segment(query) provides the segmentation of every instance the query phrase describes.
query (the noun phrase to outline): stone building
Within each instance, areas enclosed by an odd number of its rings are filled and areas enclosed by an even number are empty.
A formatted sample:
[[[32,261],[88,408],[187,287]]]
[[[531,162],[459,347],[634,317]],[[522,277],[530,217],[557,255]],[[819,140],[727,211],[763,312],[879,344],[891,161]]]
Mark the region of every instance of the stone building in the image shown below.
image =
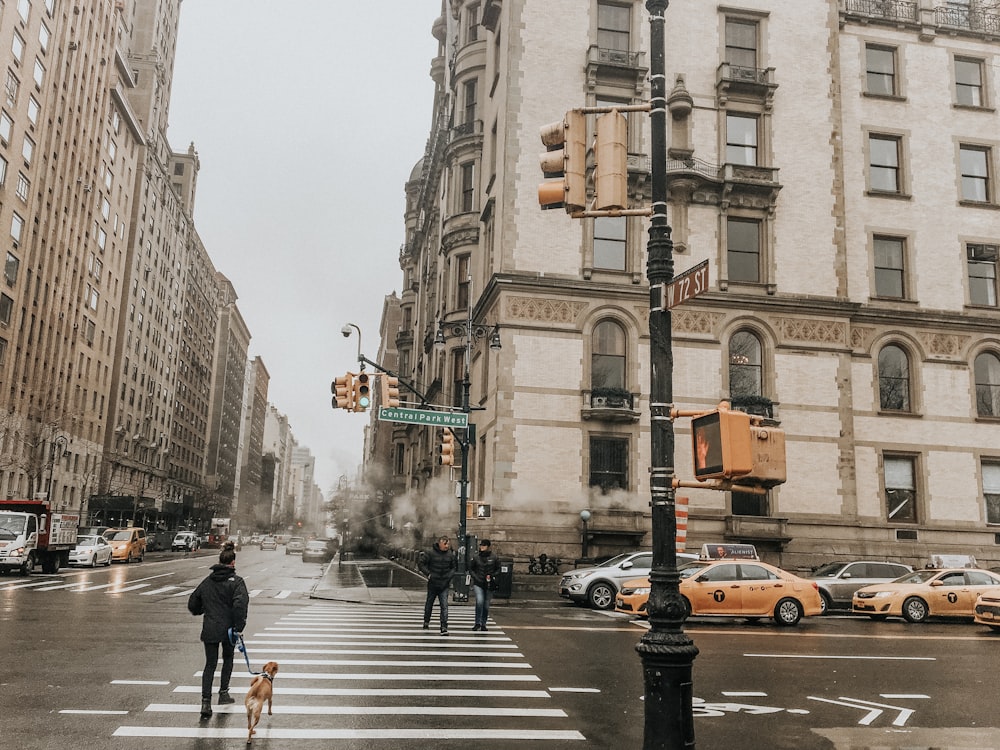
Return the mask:
[[[978,2],[834,0],[744,0],[736,4],[672,3],[666,13],[669,112],[667,165],[675,273],[709,261],[709,291],[673,309],[673,400],[678,409],[709,410],[723,400],[779,420],[786,433],[788,481],[762,495],[683,488],[690,505],[689,547],[721,540],[755,543],[764,558],[797,569],[833,557],[880,557],[922,565],[930,553],[972,553],[985,565],[1000,561],[1000,311],[997,306],[998,206],[997,78],[993,70],[1000,10]],[[648,16],[640,0],[446,0],[432,30],[440,49],[431,66],[436,101],[427,146],[408,183],[398,349],[400,372],[440,407],[457,405],[468,365],[474,433],[469,439],[470,499],[491,504],[491,518],[469,521],[469,533],[489,534],[506,554],[581,554],[581,510],[588,510],[591,555],[649,543],[649,293],[645,278],[646,218],[573,218],[537,207],[539,128],[575,108],[641,104],[648,101]],[[401,475],[427,522],[451,470],[435,464],[436,430],[373,424],[375,430],[393,429],[393,471]],[[630,207],[648,205],[649,117],[629,112],[628,174]],[[440,331],[468,321],[498,328],[503,349],[492,352],[478,336],[449,337],[443,353],[431,346]],[[690,420],[675,420],[677,475],[692,479]],[[457,521],[457,505],[449,502],[442,513]]]

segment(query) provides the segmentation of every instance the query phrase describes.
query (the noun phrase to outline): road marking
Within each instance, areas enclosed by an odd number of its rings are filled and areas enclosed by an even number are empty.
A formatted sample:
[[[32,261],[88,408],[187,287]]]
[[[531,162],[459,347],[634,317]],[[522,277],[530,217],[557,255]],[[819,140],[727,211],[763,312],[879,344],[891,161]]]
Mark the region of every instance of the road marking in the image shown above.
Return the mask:
[[[116,594],[128,592],[145,588],[149,587],[152,584],[146,583],[133,584],[135,585],[127,586],[122,588],[112,589],[105,592],[107,594]]]
[[[547,689],[551,692],[560,692],[583,693],[600,693],[602,690],[595,688],[587,688],[565,687],[550,687]]]
[[[880,694],[880,698],[881,697],[888,699],[930,699],[930,695],[920,694]]]
[[[916,710],[872,702],[854,698],[840,697],[837,701],[818,697],[808,696],[808,699],[823,702],[855,708],[861,710],[867,710],[866,714],[858,723],[867,727],[887,709],[899,712],[897,718],[891,723],[895,726],[903,726]]]
[[[93,710],[71,709],[65,709],[60,711],[57,713],[64,714],[100,715],[126,715],[130,713],[126,710]]]
[[[391,709],[384,706],[348,706],[283,705],[275,707],[274,713],[285,715],[365,715],[385,716],[388,712],[394,715],[462,716],[474,715],[479,716],[536,717],[566,718],[567,714],[562,709],[534,708],[500,708],[477,706],[473,708],[467,705],[457,706],[392,706]],[[200,703],[188,704],[151,704],[144,709],[148,712],[181,713],[200,713]],[[245,715],[246,709],[241,705],[212,707],[216,713],[228,713]]]
[[[281,665],[316,666],[371,666],[392,667],[466,668],[471,665],[464,661],[420,660],[349,660],[299,659],[282,659]],[[473,664],[477,669],[484,668],[509,669],[530,669],[531,665],[525,662],[484,662],[478,661]]]
[[[112,680],[109,684],[126,685],[154,685],[158,686],[169,685],[170,681],[157,681],[149,680],[145,681],[141,680]]]
[[[152,595],[164,593],[180,588],[176,586],[166,586],[150,591],[142,592],[141,596],[142,595]]]
[[[475,648],[475,644],[456,644],[450,651],[443,644],[441,648],[414,650],[416,649],[398,650],[358,649],[313,649],[273,648],[273,644],[268,644],[269,654],[352,655],[420,656],[436,656],[482,658],[523,658],[523,654],[519,652],[481,651],[458,651],[458,649],[470,649]],[[516,646],[499,646],[496,648],[516,648]],[[254,645],[252,641],[247,644]]]
[[[517,645],[501,643],[476,643],[477,639],[472,639],[468,642],[449,636],[421,636],[419,642],[415,639],[384,642],[377,645],[399,648],[412,646],[431,647],[443,649],[473,649],[480,648],[501,649],[505,648],[517,649]],[[270,647],[283,645],[300,646],[365,646],[370,647],[376,644],[369,640],[300,641],[296,640],[265,641],[245,640],[248,646]],[[320,649],[313,653],[324,653]]]
[[[272,598],[279,599],[289,598],[287,597],[293,592],[290,590],[282,590]]]
[[[428,697],[477,698],[552,698],[546,690],[486,689],[443,689],[439,688],[417,689],[395,688],[306,688],[282,686],[274,688],[275,694],[320,696],[329,697],[351,696],[360,697]],[[200,685],[181,686],[174,687],[173,693],[200,694],[201,689]],[[239,693],[240,689],[231,687],[230,693]]]
[[[271,729],[258,727],[256,735],[257,739],[318,739],[341,740],[356,739],[379,740],[426,740],[430,741],[451,740],[540,740],[544,741],[569,740],[586,740],[582,734],[573,730],[509,730],[482,728],[456,729],[439,728],[419,729],[390,728],[384,729]],[[233,739],[246,737],[246,729],[121,726],[112,735],[122,737],[153,737]]]
[[[767,693],[763,692],[749,691],[723,691],[722,695],[729,697],[767,697]]]
[[[453,673],[448,674],[432,673],[315,673],[302,672],[287,673],[282,672],[282,682],[290,680],[368,681],[455,681],[478,682],[486,681],[499,682],[539,682],[540,678],[535,675],[509,675],[505,674]],[[245,674],[240,676],[252,679],[255,675]],[[200,670],[193,675],[200,678],[203,674]]]
[[[250,598],[255,598],[261,594],[263,590],[252,590],[248,593],[250,593]]]
[[[825,659],[838,660],[874,660],[907,661],[937,661],[936,657],[920,657],[886,656],[846,655],[816,655],[794,654],[768,654],[746,653],[742,655],[746,657],[765,658],[788,659],[806,659],[821,660]]]

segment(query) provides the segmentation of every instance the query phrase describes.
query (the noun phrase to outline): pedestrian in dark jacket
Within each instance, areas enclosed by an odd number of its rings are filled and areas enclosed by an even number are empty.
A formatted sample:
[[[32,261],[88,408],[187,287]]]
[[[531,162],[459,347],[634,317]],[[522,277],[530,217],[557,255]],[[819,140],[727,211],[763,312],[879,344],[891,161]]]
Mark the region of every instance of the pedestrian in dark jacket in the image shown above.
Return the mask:
[[[230,704],[235,702],[228,692],[233,665],[235,644],[230,635],[230,628],[238,634],[245,628],[248,611],[249,594],[243,579],[235,573],[235,552],[231,549],[223,549],[219,556],[219,563],[212,566],[211,573],[202,581],[189,598],[188,609],[194,615],[204,615],[200,639],[204,644],[205,662],[202,678],[202,692],[201,719],[207,719],[212,716],[211,702],[213,681],[221,647],[223,662],[220,678],[219,704]]]
[[[481,539],[479,543],[479,552],[470,559],[470,572],[475,598],[475,623],[473,627],[473,631],[486,631],[490,605],[496,585],[495,578],[499,570],[499,560],[492,552],[490,539]]]
[[[428,630],[435,598],[439,601],[440,635],[448,635],[448,594],[457,565],[456,557],[450,548],[449,538],[441,536],[429,551],[422,552],[418,562],[419,571],[428,577],[427,586],[427,595],[424,609],[423,628]]]

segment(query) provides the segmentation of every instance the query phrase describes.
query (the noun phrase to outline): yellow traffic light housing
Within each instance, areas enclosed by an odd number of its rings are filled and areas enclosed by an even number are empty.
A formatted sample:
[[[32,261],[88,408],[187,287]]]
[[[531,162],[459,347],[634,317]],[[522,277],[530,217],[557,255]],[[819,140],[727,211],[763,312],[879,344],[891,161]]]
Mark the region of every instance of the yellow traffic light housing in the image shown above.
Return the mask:
[[[440,464],[444,466],[450,466],[454,464],[455,441],[453,432],[448,427],[442,430],[441,443],[439,447],[440,459]]]
[[[784,431],[777,427],[763,424],[764,418],[739,411],[729,411],[728,403],[723,402],[718,409],[692,418],[692,433],[695,478],[699,480],[722,479],[741,485],[750,485],[770,488],[786,481],[785,440]]]
[[[333,395],[332,404],[333,408],[339,408],[349,410],[353,410],[353,373],[346,373],[344,376],[338,377],[331,383],[331,391]]]
[[[353,378],[353,410],[356,412],[362,412],[367,410],[371,405],[371,400],[370,377],[367,373],[361,372]]]
[[[380,385],[381,389],[380,400],[381,407],[398,407],[400,403],[399,378],[397,377],[384,374],[380,376]]]
[[[627,207],[627,152],[628,122],[626,117],[616,110],[596,117],[594,152],[594,184],[595,194],[594,209],[599,210],[619,210]]]
[[[545,178],[551,178],[540,184],[538,191],[539,203],[542,208],[554,208],[563,207],[567,213],[583,211],[586,205],[586,117],[581,111],[573,110],[566,113],[563,120],[540,128],[541,141],[549,149],[540,156],[540,165]]]

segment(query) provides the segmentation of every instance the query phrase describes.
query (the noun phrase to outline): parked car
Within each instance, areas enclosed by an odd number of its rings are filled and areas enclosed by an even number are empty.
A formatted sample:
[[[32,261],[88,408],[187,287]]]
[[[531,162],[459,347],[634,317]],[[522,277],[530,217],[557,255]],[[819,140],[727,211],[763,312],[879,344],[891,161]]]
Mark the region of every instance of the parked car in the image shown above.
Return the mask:
[[[816,581],[823,603],[823,613],[835,608],[851,609],[853,594],[859,589],[872,584],[888,582],[912,572],[912,568],[905,564],[883,561],[849,561],[845,562],[831,562],[820,566],[804,578]]]
[[[327,542],[329,540],[321,539],[307,541],[302,553],[302,562],[315,562],[324,563],[328,562],[332,559]]]
[[[285,554],[300,554],[304,551],[306,544],[305,538],[295,536],[288,539],[285,545]]]
[[[276,550],[278,545],[275,537],[271,535],[267,535],[260,538],[259,546],[260,550]]]
[[[145,530],[139,527],[129,527],[117,529],[109,529],[104,535],[112,548],[113,553],[112,560],[130,563],[134,560],[142,562],[146,549],[146,539]]]
[[[558,588],[560,596],[579,604],[588,604],[595,609],[612,609],[619,588],[625,580],[649,574],[652,563],[652,552],[639,552],[623,553],[611,558],[597,566],[573,570],[562,576]]]
[[[900,616],[912,623],[925,622],[930,616],[973,617],[977,599],[980,595],[1000,586],[1000,574],[977,568],[946,568],[942,569],[922,569],[900,577],[891,582],[872,585],[860,589],[853,595],[852,610],[855,614],[867,615],[873,620],[883,620],[891,616]]]
[[[647,608],[651,585],[651,579],[648,576],[624,581],[616,598],[616,611],[626,614],[635,615],[642,617],[648,617]],[[712,561],[708,560],[678,560],[678,572],[682,580],[700,571]]]
[[[974,608],[973,616],[976,623],[985,625],[995,631],[1000,631],[1000,589],[982,592],[977,598]],[[990,572],[995,572],[993,568]]]
[[[200,548],[200,540],[197,534],[193,532],[177,532],[171,543],[171,551],[194,551]]]
[[[110,566],[112,557],[112,548],[106,539],[99,535],[80,535],[77,539],[77,544],[69,553],[68,562],[69,566],[80,565],[95,567],[99,565]]]

